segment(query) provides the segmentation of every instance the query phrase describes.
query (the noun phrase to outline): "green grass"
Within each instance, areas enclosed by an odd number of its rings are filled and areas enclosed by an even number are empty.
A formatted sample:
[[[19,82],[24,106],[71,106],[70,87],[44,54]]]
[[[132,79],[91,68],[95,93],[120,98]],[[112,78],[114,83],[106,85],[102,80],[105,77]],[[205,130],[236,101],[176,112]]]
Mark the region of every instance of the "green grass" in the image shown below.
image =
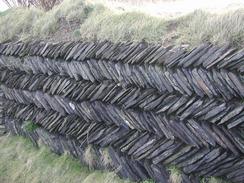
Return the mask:
[[[168,168],[170,172],[170,179],[171,183],[178,183],[182,181],[181,171],[176,167],[175,166],[171,166]]]
[[[193,46],[206,42],[211,42],[219,45],[226,44],[230,44],[238,47],[242,47],[244,40],[244,10],[240,9],[221,14],[211,14],[199,10],[184,16],[170,19],[153,17],[139,12],[119,12],[108,9],[101,5],[94,5],[88,4],[83,0],[63,0],[65,1],[47,13],[34,8],[26,9],[21,8],[9,10],[0,14],[0,42],[14,39],[15,40],[44,39],[55,41],[64,40],[102,40],[106,39],[114,42],[125,41],[146,41],[152,43],[160,43],[165,45],[176,44],[174,45],[185,44]]]
[[[31,121],[25,121],[22,126],[27,132],[32,132],[38,128],[39,126]]]
[[[0,14],[0,42],[6,41],[12,39],[18,39],[23,40],[35,38],[45,39],[50,37],[58,31],[61,25],[62,21],[68,29],[71,22],[76,22],[79,26],[84,20],[88,15],[92,7],[85,5],[82,0],[65,0],[65,1],[48,12],[43,11],[35,8],[15,8],[7,11]]]
[[[180,19],[178,28],[177,33],[179,37],[177,41],[180,43],[187,43],[192,45],[196,45],[207,41],[212,42],[218,44],[230,44],[239,47],[243,47],[244,39],[244,9],[240,9],[238,10],[229,12],[224,14],[216,15],[212,15],[205,12],[199,10],[187,16]]]
[[[35,183],[68,183],[66,182],[75,183],[129,183],[129,181],[122,180],[116,176],[113,172],[92,171],[87,167],[82,165],[76,160],[67,155],[59,156],[53,153],[47,148],[44,146],[42,146],[38,149],[34,147],[30,141],[21,137],[15,136],[4,136],[0,138],[0,183],[24,183],[28,182]]]
[[[104,40],[106,39],[111,40],[114,42],[123,41],[139,41],[144,40],[150,42],[161,42],[164,34],[166,34],[167,30],[167,22],[159,18],[151,17],[141,13],[135,12],[122,13],[118,14],[114,12],[103,7],[96,7],[96,8],[81,26],[80,30],[81,34],[81,37],[89,39],[93,39]]]
[[[60,156],[53,153],[46,146],[42,145],[38,148],[35,147],[30,140],[19,136],[13,136],[9,135],[0,137],[0,183],[24,183],[28,182],[35,183],[68,183],[66,182],[75,183],[133,183],[129,181],[120,179],[114,172],[92,170],[89,166],[83,165],[77,160],[66,154]],[[181,180],[181,171],[174,166],[170,166],[168,169],[170,173],[170,181],[173,183],[179,183]],[[84,157],[89,165],[92,165],[94,159],[93,154],[93,150],[91,146],[89,146],[86,151]],[[200,183],[229,183],[221,179],[212,177],[210,178],[203,178]],[[101,157],[106,165],[111,162],[106,148]],[[150,180],[142,182],[145,183],[154,183]]]

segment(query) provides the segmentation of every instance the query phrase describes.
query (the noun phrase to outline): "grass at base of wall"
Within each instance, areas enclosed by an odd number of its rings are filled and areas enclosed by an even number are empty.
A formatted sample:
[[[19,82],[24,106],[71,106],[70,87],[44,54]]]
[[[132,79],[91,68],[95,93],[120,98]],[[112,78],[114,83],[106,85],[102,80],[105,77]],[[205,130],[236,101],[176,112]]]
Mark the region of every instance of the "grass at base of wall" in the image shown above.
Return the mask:
[[[36,148],[29,139],[19,136],[6,135],[8,136],[0,136],[0,183],[24,183],[28,182],[35,183],[103,183],[134,183],[127,180],[123,180],[119,178],[116,174],[112,172],[93,170],[89,169],[89,167],[85,165],[81,165],[79,161],[66,154],[60,156],[50,151],[50,149],[44,145],[40,145],[40,148]],[[171,167],[167,167],[170,173],[170,178],[171,183],[178,183],[182,180],[181,175],[181,171],[173,166],[169,166]],[[229,183],[220,178],[211,177],[209,178],[203,178],[200,183]],[[150,180],[142,182],[145,183],[154,183]],[[105,163],[111,161],[106,158]],[[104,155],[105,158],[109,155]],[[107,153],[105,149],[105,154]]]
[[[96,171],[92,168],[100,157],[105,168],[112,165],[112,161],[109,155],[108,148],[103,148],[101,157],[97,156],[92,146],[93,145],[88,145],[85,150],[83,155],[86,165],[82,166],[77,159],[75,159],[66,153],[60,156],[50,151],[51,150],[40,142],[38,142],[38,147],[31,142],[30,139],[19,136],[13,136],[9,134],[5,136],[0,136],[0,183],[24,183],[26,182],[39,183],[43,182],[48,183],[58,183],[67,182],[74,183],[78,182],[89,183],[133,183],[129,181],[120,179],[114,172],[100,171]],[[178,183],[182,182],[182,173],[180,169],[175,166],[166,166],[169,173],[169,183]],[[24,121],[22,128],[23,128],[30,133],[35,130],[40,127],[31,121]],[[229,183],[219,178],[213,177],[206,178],[202,178],[200,183]],[[141,182],[144,183],[153,183],[152,179]]]
[[[9,135],[0,137],[0,183],[24,183],[28,182],[35,183],[68,183],[66,182],[75,183],[131,183],[128,181],[122,180],[118,177],[113,172],[97,171],[92,171],[86,166],[81,165],[79,162],[68,155],[62,155],[60,156],[53,153],[46,147],[42,145],[40,148],[37,148],[32,145],[31,141],[22,137]]]

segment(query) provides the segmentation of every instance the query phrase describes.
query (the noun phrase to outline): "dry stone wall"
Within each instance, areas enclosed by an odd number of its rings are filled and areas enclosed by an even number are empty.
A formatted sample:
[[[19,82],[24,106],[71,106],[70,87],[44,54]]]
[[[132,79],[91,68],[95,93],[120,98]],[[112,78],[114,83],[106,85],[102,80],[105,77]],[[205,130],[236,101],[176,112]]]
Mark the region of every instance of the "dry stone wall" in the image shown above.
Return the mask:
[[[3,117],[4,119],[3,114],[3,101],[1,99],[3,96],[3,94],[0,88],[0,136],[6,133],[6,131],[4,123],[4,120]]]
[[[203,44],[190,51],[179,47],[165,47],[143,43],[78,42],[48,43],[38,41],[26,43],[19,42],[0,44],[0,89],[3,94],[1,98],[3,113],[3,118],[2,122],[8,131],[28,137],[35,143],[39,140],[50,146],[53,151],[60,154],[66,151],[86,164],[83,153],[88,146],[92,146],[97,157],[101,157],[103,149],[108,149],[111,160],[110,166],[105,166],[98,158],[93,167],[101,169],[109,169],[115,171],[123,178],[139,181],[150,179],[163,183],[170,182],[169,173],[166,167],[171,166],[177,166],[182,172],[182,182],[189,183],[198,183],[202,177],[219,176],[233,182],[244,182],[244,106],[243,102],[244,94],[244,51],[235,49],[227,46],[219,47],[209,44]],[[31,121],[40,127],[31,133],[22,128],[24,121]]]

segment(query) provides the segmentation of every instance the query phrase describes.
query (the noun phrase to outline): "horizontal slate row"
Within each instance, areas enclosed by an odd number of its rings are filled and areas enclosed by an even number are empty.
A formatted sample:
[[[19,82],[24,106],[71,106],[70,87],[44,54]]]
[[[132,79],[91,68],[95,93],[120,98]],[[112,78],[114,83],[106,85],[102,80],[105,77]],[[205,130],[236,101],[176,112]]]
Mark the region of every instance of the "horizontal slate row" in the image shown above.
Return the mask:
[[[204,121],[222,125],[222,124],[226,125],[229,129],[235,127],[244,125],[244,106],[242,102],[238,100],[234,100],[229,102],[219,99],[214,100],[206,97],[204,98],[191,97],[185,96],[168,94],[168,93],[161,94],[152,89],[144,89],[132,86],[125,88],[109,82],[103,82],[95,83],[85,80],[77,81],[73,79],[57,75],[47,76],[43,74],[28,74],[24,72],[7,70],[0,70],[0,82],[10,88],[32,91],[41,91],[50,95],[57,95],[71,100],[77,102],[92,101],[100,101],[105,104],[114,104],[123,109],[121,110],[133,109],[138,112],[143,111],[151,111],[155,114],[167,114],[167,116],[173,115],[176,118],[180,120],[193,119],[199,121]]]
[[[37,124],[51,132],[76,139],[81,146],[86,146],[90,143],[99,147],[111,147],[118,152],[125,154],[136,162],[143,164],[146,162],[153,166],[159,166],[171,164],[181,167],[185,174],[195,174],[203,176],[225,176],[235,182],[242,182],[243,175],[244,161],[243,157],[239,156],[239,157],[229,154],[227,151],[220,147],[212,148],[196,148],[186,145],[179,141],[175,140],[169,140],[165,138],[159,138],[156,136],[147,132],[139,132],[135,130],[128,130],[121,127],[109,126],[102,124],[92,122],[88,124],[87,122],[80,119],[76,119],[72,116],[64,116],[61,118],[56,118],[52,111],[48,112],[32,106],[26,106],[11,102],[6,100],[5,104],[10,106],[9,107],[5,114],[11,118],[15,118],[23,120],[31,120]],[[137,172],[141,180],[148,178],[146,172]],[[53,126],[56,130],[50,130]]]
[[[11,89],[2,85],[1,88],[7,99],[13,100],[19,103],[30,105],[34,105],[47,111],[53,110],[58,112],[62,115],[69,114],[78,116],[89,122],[94,121],[98,123],[104,123],[108,125],[113,125],[125,127],[127,129],[135,129],[141,131],[147,131],[156,134],[160,137],[164,136],[169,139],[179,138],[185,143],[196,147],[200,147],[204,146],[209,147],[215,147],[219,145],[235,154],[235,155],[244,154],[244,139],[242,135],[244,127],[229,130],[223,126],[217,127],[219,126],[204,121],[200,122],[197,122],[193,119],[181,121],[170,118],[164,115],[157,115],[151,112],[140,112],[132,110],[123,110],[111,105],[107,105],[99,101],[89,102],[75,102],[59,96],[52,96],[39,91],[35,92],[31,92],[24,90]],[[57,121],[60,118],[56,117]]]
[[[124,87],[134,85],[144,88],[154,88],[161,92],[176,93],[183,95],[194,96],[194,95],[202,97],[207,96],[211,98],[217,97],[221,97],[227,100],[231,100],[233,98],[244,98],[244,93],[243,78],[242,74],[229,71],[224,69],[218,70],[213,69],[209,70],[198,68],[181,68],[173,69],[162,67],[155,65],[132,65],[120,63],[121,62],[115,63],[111,61],[93,60],[86,60],[82,62],[74,61],[70,62],[66,62],[63,60],[54,60],[35,56],[33,57],[18,58],[5,56],[0,56],[0,68],[19,69],[26,72],[31,72],[37,74],[41,73],[51,75],[57,74],[60,75],[64,75],[78,80],[82,79],[91,81],[91,82],[108,80],[118,84]]]
[[[108,60],[130,64],[155,64],[162,65],[169,68],[181,67],[185,68],[192,67],[202,67],[208,69],[212,68],[236,70],[242,73],[244,70],[244,50],[238,50],[227,45],[222,47],[215,46],[211,44],[203,44],[189,51],[182,47],[173,47],[175,46],[164,47],[160,45],[156,45],[144,43],[134,43],[130,42],[126,43],[112,43],[108,41],[98,42],[69,42],[49,43],[38,41],[26,42],[28,43],[20,42],[12,42],[0,44],[0,54],[5,55],[10,55],[22,57],[28,55],[32,55],[50,58],[61,58],[65,60],[74,60],[83,61],[87,59]]]

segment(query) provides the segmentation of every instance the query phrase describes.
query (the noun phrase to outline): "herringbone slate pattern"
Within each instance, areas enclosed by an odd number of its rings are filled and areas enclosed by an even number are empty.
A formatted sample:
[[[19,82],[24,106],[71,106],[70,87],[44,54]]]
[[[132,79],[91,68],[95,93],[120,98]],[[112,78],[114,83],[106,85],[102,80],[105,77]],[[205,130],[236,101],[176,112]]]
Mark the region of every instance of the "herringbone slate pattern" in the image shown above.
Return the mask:
[[[3,110],[3,119],[0,123],[0,129],[3,123],[7,130],[15,134],[23,135],[32,139],[34,143],[41,139],[46,144],[51,147],[54,152],[61,154],[66,151],[84,162],[82,158],[86,147],[92,145],[97,155],[101,157],[101,149],[108,148],[112,163],[108,168],[116,171],[122,177],[137,181],[152,179],[158,182],[170,182],[169,173],[165,167],[172,165],[182,169],[182,182],[198,183],[201,177],[220,176],[233,182],[244,182],[244,106],[243,102],[244,94],[244,51],[228,47],[217,47],[210,44],[201,45],[190,51],[177,47],[165,47],[143,43],[78,42],[48,43],[37,41],[26,43],[6,43],[0,45],[0,91],[4,94],[0,96]],[[33,132],[27,132],[22,127],[23,121],[32,121],[40,127]],[[98,160],[95,167],[101,169],[107,168]]]

